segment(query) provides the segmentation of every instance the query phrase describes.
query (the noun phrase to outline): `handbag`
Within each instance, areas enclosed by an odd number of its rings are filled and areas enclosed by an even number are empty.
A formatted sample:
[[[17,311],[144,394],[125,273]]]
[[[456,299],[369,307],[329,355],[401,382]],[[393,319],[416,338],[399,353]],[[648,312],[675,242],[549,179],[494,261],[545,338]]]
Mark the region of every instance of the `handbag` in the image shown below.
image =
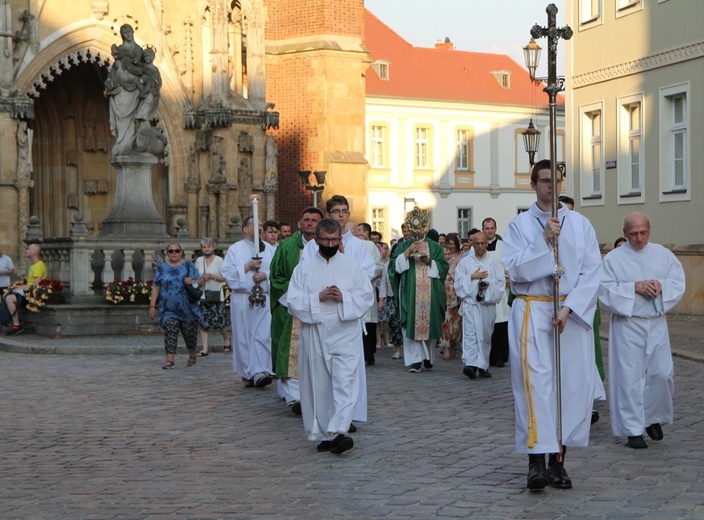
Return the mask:
[[[205,301],[209,303],[220,303],[221,301],[221,291],[216,291],[206,290],[205,293]]]
[[[192,303],[197,303],[201,298],[203,294],[202,290],[190,284],[184,284],[185,289],[189,300]],[[190,264],[190,262],[187,263]]]

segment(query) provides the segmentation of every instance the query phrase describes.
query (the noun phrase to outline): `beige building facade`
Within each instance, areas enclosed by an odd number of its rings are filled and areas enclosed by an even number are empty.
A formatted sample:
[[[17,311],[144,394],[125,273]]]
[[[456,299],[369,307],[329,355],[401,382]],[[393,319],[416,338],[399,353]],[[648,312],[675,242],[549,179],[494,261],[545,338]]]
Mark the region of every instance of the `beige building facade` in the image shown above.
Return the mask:
[[[0,232],[0,241],[9,255],[20,260],[31,214],[37,216],[44,239],[68,236],[77,218],[85,225],[89,239],[100,237],[103,220],[109,215],[115,198],[116,174],[109,162],[114,139],[110,131],[108,102],[103,85],[113,61],[111,46],[121,43],[120,26],[131,24],[137,45],[154,48],[162,82],[158,116],[151,124],[166,136],[169,144],[152,173],[152,191],[156,208],[164,221],[164,233],[189,237],[211,236],[225,239],[232,221],[251,214],[250,193],[262,194],[262,217],[273,212],[276,178],[266,174],[267,132],[278,125],[278,114],[272,111],[265,95],[265,9],[262,0],[207,0],[179,3],[150,0],[136,2],[91,0],[61,1],[10,0],[2,2],[0,22],[4,53],[0,53],[0,217],[4,224]]]
[[[575,182],[570,186],[579,210],[592,221],[600,241],[609,249],[621,232],[623,217],[631,211],[645,211],[653,223],[651,240],[669,246],[684,264],[689,290],[675,311],[688,314],[704,314],[704,235],[701,224],[704,220],[704,178],[699,174],[704,168],[704,148],[698,145],[704,132],[704,36],[700,22],[704,17],[704,3],[697,0],[571,0],[566,3],[566,23],[574,29],[574,37],[566,43],[568,87],[566,94],[567,161],[575,172]]]

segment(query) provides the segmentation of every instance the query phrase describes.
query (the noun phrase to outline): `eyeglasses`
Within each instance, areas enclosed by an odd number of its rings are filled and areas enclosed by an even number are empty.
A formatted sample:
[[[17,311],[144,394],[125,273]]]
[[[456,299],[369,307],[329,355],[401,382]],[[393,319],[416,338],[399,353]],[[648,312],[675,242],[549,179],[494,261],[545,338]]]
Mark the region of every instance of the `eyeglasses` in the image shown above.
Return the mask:
[[[330,215],[345,215],[349,214],[349,210],[345,209],[336,209],[329,212]]]
[[[541,184],[545,186],[546,186],[552,183],[551,179],[538,179],[536,183]],[[563,180],[559,179],[555,182],[558,184],[561,184]]]
[[[167,252],[171,254],[177,253],[181,253],[181,249],[168,249]]]
[[[318,241],[324,244],[333,245],[339,244],[340,240],[340,238],[328,238],[316,237]]]

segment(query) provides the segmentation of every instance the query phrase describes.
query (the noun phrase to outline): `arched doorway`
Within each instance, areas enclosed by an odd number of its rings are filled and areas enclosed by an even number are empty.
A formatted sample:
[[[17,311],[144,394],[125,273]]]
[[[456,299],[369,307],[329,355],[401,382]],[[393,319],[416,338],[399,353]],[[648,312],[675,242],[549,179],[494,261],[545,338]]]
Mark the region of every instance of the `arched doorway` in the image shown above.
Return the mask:
[[[103,93],[108,68],[98,63],[80,62],[56,75],[35,101],[33,128],[34,132],[32,151],[34,187],[31,194],[30,214],[39,216],[45,238],[69,236],[73,214],[82,213],[92,236],[99,235],[101,222],[108,216],[113,205],[115,190],[115,172],[109,163],[110,153],[114,140],[109,131],[109,104]],[[157,211],[165,218],[168,199],[168,172],[166,166],[158,165],[153,170],[152,187]]]

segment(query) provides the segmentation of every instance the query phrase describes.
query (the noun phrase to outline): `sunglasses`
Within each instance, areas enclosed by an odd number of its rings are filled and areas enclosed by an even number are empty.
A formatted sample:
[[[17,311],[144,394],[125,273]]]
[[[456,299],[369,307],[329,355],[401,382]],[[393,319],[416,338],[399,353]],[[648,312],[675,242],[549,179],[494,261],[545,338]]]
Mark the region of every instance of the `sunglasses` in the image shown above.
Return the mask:
[[[181,251],[181,249],[168,249],[167,252],[172,254],[175,253],[180,253]]]

